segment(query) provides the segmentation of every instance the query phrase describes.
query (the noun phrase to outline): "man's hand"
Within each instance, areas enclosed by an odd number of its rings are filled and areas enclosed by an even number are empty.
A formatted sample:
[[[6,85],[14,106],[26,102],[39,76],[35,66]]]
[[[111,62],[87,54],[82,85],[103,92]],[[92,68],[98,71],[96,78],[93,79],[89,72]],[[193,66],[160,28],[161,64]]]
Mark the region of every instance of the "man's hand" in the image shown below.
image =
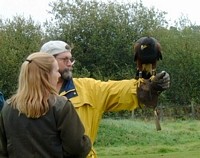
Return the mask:
[[[168,73],[164,71],[161,71],[163,72],[157,74],[151,81],[152,82],[151,85],[153,91],[158,91],[158,92],[160,91],[161,92],[169,88],[170,86],[170,77]]]
[[[146,106],[151,108],[155,108],[157,105],[158,100],[158,96],[159,96],[161,92],[169,88],[170,86],[170,77],[168,73],[164,71],[160,72],[162,73],[159,73],[154,77],[152,79],[144,80],[144,82],[141,82],[140,86],[138,87],[137,92],[138,99],[140,104],[144,104]]]

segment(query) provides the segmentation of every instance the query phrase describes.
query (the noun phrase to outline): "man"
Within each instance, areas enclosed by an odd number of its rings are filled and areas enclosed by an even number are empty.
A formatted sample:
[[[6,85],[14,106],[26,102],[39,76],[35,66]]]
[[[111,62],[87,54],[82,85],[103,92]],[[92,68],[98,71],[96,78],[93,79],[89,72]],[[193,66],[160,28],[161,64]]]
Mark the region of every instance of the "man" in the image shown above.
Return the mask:
[[[128,110],[132,110],[144,105],[151,107],[155,106],[157,102],[159,94],[163,91],[169,88],[170,78],[168,72],[162,72],[158,74],[151,80],[140,79],[140,80],[133,79],[129,80],[113,81],[109,81],[105,82],[97,80],[90,78],[72,78],[72,73],[74,61],[72,57],[71,51],[71,47],[66,43],[62,41],[49,41],[42,46],[40,51],[48,53],[54,55],[55,59],[58,61],[59,69],[61,76],[57,84],[57,89],[60,95],[66,96],[73,104],[85,128],[87,134],[90,138],[93,144],[95,140],[97,133],[99,124],[101,119],[104,112],[113,111]],[[93,148],[88,157],[96,158],[97,156]]]

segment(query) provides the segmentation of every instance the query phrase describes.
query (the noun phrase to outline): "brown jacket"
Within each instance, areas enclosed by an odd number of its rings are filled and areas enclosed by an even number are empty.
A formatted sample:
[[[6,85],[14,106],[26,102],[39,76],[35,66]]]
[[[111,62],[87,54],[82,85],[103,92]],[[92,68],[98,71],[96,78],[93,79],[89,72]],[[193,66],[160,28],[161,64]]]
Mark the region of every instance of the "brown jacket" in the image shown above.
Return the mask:
[[[49,111],[43,116],[37,119],[27,118],[24,114],[19,115],[19,112],[6,103],[5,104],[1,112],[0,119],[0,158],[6,157],[13,158],[85,158],[91,149],[91,142],[88,136],[84,135],[85,130],[73,106],[70,101],[67,101],[64,97],[58,96],[55,103],[50,100],[51,107]]]

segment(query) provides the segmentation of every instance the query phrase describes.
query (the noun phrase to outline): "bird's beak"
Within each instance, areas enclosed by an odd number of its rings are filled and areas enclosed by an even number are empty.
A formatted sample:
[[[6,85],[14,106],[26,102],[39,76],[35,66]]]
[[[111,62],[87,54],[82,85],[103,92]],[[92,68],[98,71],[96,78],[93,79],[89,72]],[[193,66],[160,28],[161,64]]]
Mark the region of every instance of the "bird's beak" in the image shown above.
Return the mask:
[[[141,45],[141,50],[145,49],[147,46],[148,45]]]

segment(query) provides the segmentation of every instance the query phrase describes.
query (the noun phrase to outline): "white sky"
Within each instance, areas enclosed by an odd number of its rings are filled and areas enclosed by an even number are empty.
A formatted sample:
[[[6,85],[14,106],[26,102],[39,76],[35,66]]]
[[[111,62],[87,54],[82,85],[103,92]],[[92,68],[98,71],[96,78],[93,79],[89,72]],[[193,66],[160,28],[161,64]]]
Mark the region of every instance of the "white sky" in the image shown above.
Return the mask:
[[[10,19],[14,16],[19,15],[23,15],[21,16],[27,17],[31,16],[32,17],[34,21],[39,22],[41,23],[50,18],[50,16],[47,12],[47,10],[51,10],[51,8],[47,5],[52,1],[57,1],[55,0],[0,0],[0,18],[5,19],[9,18]],[[149,7],[153,6],[161,11],[165,11],[169,14],[166,16],[170,23],[179,19],[181,15],[185,15],[189,18],[192,23],[197,23],[195,24],[200,25],[200,16],[199,11],[200,13],[200,8],[198,4],[197,5],[198,0],[142,0],[144,6]],[[119,1],[129,1],[133,2],[134,1],[139,1],[137,0],[116,0]],[[112,1],[116,1],[114,0],[109,0]]]
[[[50,16],[47,11],[50,11],[51,9],[52,8],[47,5],[53,0],[0,0],[0,18],[5,19],[9,18],[9,19],[17,15],[21,15],[27,18],[30,16],[32,17],[34,21],[42,23],[43,22],[47,19],[51,17]]]

